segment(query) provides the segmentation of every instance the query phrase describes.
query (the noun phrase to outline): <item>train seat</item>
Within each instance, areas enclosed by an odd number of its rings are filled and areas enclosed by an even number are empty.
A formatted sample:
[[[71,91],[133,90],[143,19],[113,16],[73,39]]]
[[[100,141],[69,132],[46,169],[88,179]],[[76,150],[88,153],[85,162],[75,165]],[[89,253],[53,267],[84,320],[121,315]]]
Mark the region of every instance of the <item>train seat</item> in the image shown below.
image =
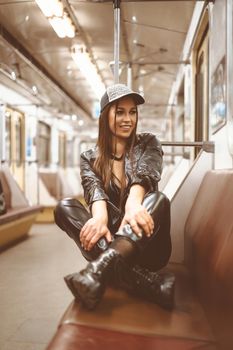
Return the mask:
[[[40,178],[46,187],[50,195],[57,200],[61,199],[63,195],[63,191],[61,179],[57,171],[45,170],[40,170],[39,174],[40,176]]]
[[[176,278],[175,307],[172,311],[167,311],[154,304],[129,296],[125,292],[108,288],[102,301],[95,311],[87,311],[77,302],[73,301],[65,313],[59,324],[57,331],[46,350],[78,350],[107,348],[112,350],[119,349],[175,349],[184,350],[199,349],[212,350],[216,349],[229,350],[233,348],[233,335],[232,331],[233,317],[233,220],[232,210],[233,204],[233,170],[214,170],[206,173],[186,221],[184,236],[185,250],[184,264],[170,264],[169,269],[174,271]]]
[[[80,180],[78,176],[74,170],[69,168],[65,169],[60,168],[59,170],[41,169],[39,173],[41,179],[47,189],[49,193],[55,200],[59,200],[65,197],[79,197],[82,192],[80,188]]]
[[[62,198],[69,197],[82,198],[82,192],[80,188],[80,180],[79,176],[74,169],[69,168],[65,169],[61,168],[57,170],[45,169],[40,169],[39,176],[39,194],[40,202],[43,206],[43,211],[39,214],[37,218],[37,222],[47,223],[54,222],[54,209],[58,201]]]
[[[0,179],[3,189],[6,205],[7,212],[0,216],[0,250],[15,242],[21,239],[27,235],[31,226],[34,222],[38,213],[42,210],[42,206],[34,205],[30,205],[11,174],[8,169],[2,169],[0,172]]]

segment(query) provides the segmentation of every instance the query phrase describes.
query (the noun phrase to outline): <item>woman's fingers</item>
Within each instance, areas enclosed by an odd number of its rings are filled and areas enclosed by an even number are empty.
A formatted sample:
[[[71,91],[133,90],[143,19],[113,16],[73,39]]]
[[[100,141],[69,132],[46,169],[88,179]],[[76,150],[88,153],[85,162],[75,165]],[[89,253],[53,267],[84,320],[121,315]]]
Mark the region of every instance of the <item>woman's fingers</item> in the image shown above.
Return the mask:
[[[154,223],[151,217],[148,213],[144,213],[140,215],[138,214],[136,217],[137,223],[143,230],[146,235],[149,236],[153,233],[154,225]]]
[[[112,237],[110,232],[109,229],[105,235],[106,238],[108,243],[110,243],[112,241]]]
[[[101,236],[100,237],[99,233],[97,233],[93,235],[90,239],[85,242],[85,244],[84,249],[88,251],[90,251],[94,246],[97,242]]]
[[[154,227],[154,223],[152,218],[145,208],[144,208],[131,216],[129,215],[124,217],[121,224],[120,228],[121,230],[123,226],[129,223],[131,227],[134,232],[141,238],[142,232],[147,236],[150,237],[153,232]]]
[[[89,251],[91,250],[101,237],[106,236],[106,237],[109,243],[111,240],[111,235],[109,231],[109,230],[104,229],[106,230],[104,230],[97,232],[93,235],[89,235],[86,240],[84,245],[84,249],[88,250]]]
[[[107,242],[111,242],[112,239],[111,234],[106,225],[99,224],[94,224],[90,223],[83,227],[82,232],[80,232],[80,238],[81,246],[86,250],[91,250],[93,247],[101,237],[106,236]]]
[[[137,221],[135,219],[131,219],[130,221],[129,219],[129,223],[131,227],[135,234],[137,234],[140,238],[142,235],[142,229],[140,229],[140,228]]]

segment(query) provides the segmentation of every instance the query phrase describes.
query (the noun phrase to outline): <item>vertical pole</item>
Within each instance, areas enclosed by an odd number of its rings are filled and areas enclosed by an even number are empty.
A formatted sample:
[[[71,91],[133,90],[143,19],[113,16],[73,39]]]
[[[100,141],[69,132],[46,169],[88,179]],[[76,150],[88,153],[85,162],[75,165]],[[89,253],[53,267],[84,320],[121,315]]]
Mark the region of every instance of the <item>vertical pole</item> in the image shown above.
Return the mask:
[[[120,0],[114,0],[114,83],[118,83],[119,81],[119,58],[120,38]]]
[[[36,109],[35,113],[36,117],[36,134],[35,138],[36,138],[35,142],[36,146],[35,153],[36,151],[35,157],[35,161],[37,172],[37,203],[38,205],[41,204],[40,201],[40,181],[39,181],[40,174],[39,151],[38,149],[39,145],[39,126],[38,122],[39,116],[39,107],[40,106],[36,105]]]
[[[127,66],[127,85],[131,90],[132,88],[132,65],[130,62]]]
[[[175,115],[173,105],[171,108],[171,141],[174,142],[175,142]],[[175,149],[173,145],[171,148],[171,163],[174,164],[175,157],[174,154]]]

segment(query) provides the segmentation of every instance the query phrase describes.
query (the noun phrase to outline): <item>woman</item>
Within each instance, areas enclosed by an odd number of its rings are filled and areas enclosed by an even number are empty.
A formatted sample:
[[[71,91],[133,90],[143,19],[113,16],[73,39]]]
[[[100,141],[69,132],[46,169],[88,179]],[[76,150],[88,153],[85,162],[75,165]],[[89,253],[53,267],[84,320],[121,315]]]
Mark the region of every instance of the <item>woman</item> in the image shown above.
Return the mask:
[[[168,273],[156,272],[167,264],[171,251],[170,226],[170,203],[163,193],[158,192],[158,184],[162,168],[162,151],[160,143],[153,134],[136,134],[138,116],[137,105],[145,103],[143,97],[122,84],[115,84],[107,89],[101,100],[101,112],[99,120],[99,133],[97,146],[81,154],[81,175],[85,199],[90,209],[90,214],[80,202],[74,199],[63,199],[55,209],[55,220],[59,227],[66,232],[75,241],[85,258],[90,261],[85,269],[80,272],[66,276],[65,280],[73,295],[89,309],[95,308],[103,295],[107,283],[112,283],[148,300],[155,302],[166,308],[171,308],[173,304],[174,284],[174,276]]]

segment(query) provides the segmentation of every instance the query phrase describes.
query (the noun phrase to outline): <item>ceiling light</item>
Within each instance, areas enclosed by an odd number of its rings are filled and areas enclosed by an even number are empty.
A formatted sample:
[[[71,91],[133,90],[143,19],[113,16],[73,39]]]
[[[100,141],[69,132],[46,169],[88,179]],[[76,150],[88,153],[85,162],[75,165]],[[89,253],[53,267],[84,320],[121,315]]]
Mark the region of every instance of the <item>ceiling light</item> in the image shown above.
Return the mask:
[[[75,27],[71,19],[68,14],[65,10],[61,1],[59,0],[49,0],[51,1],[43,0],[36,0],[37,3],[41,10],[45,16],[49,21],[54,30],[58,36],[58,37],[63,38],[68,37],[73,38],[75,35]]]
[[[75,36],[75,28],[70,17],[69,18],[68,14],[64,13],[63,18],[63,25],[64,31],[67,37],[72,38]]]
[[[51,25],[58,36],[58,37],[63,38],[66,36],[65,30],[64,32],[62,25],[63,25],[63,19],[60,17],[52,17],[48,19]]]
[[[10,75],[11,75],[11,79],[14,80],[16,80],[16,74],[13,70]]]
[[[36,0],[36,2],[45,16],[47,17],[58,16],[62,16],[63,12],[63,5],[61,1],[57,0],[48,0],[50,1],[44,0]]]
[[[34,86],[36,85],[32,86],[32,90],[34,95],[36,95],[38,92],[38,90],[36,86]]]
[[[84,121],[83,120],[79,120],[78,123],[79,126],[83,126],[84,125]]]
[[[71,120],[74,121],[76,121],[78,118],[78,116],[74,114],[71,116]]]
[[[97,71],[96,67],[92,62],[88,53],[84,45],[74,45],[71,50],[71,54],[73,59],[77,65],[80,70],[83,74],[94,92],[99,99],[100,99],[103,94],[105,90],[105,86],[102,81],[100,76]]]

